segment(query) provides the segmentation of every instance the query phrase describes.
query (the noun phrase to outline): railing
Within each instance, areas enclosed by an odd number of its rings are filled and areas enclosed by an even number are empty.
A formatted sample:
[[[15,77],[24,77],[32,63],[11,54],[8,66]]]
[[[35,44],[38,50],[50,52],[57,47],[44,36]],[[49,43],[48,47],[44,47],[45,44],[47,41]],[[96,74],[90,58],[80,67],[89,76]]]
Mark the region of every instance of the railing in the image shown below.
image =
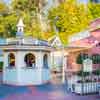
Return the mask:
[[[44,67],[41,67],[41,68],[37,66],[22,66],[18,69],[22,68],[20,69],[49,69],[49,66],[48,68]],[[15,66],[6,66],[5,69],[17,69],[17,67]]]
[[[4,68],[9,69],[16,69],[16,66],[7,66]]]
[[[34,66],[24,66],[20,68],[23,69],[37,69],[37,67],[36,66],[32,67]]]
[[[80,83],[76,83],[74,87],[75,88],[74,92],[80,94],[86,94],[95,93],[99,92],[98,88],[99,82],[85,82],[83,83],[85,85],[82,85],[82,83]]]

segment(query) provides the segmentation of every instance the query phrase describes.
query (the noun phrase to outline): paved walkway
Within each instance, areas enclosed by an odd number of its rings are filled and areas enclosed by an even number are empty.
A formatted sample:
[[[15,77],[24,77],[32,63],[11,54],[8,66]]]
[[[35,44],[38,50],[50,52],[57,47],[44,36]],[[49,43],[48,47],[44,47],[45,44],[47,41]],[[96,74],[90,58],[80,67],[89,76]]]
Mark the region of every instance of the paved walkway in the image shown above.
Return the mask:
[[[95,95],[81,96],[73,94],[66,91],[66,87],[63,85],[52,85],[49,84],[45,85],[38,86],[22,87],[17,87],[13,86],[1,85],[0,88],[0,100],[100,100],[100,97],[97,95]]]
[[[14,86],[2,85],[1,83],[0,88],[0,100],[100,100],[100,97],[97,95],[90,95],[82,96],[74,94],[71,93],[67,91],[67,86],[65,85],[63,85],[58,82],[53,82],[52,80],[53,84],[48,84],[37,86],[30,86],[24,87],[26,86],[20,87]],[[58,83],[60,84],[57,84]]]
[[[2,73],[0,71],[0,85],[2,82]]]

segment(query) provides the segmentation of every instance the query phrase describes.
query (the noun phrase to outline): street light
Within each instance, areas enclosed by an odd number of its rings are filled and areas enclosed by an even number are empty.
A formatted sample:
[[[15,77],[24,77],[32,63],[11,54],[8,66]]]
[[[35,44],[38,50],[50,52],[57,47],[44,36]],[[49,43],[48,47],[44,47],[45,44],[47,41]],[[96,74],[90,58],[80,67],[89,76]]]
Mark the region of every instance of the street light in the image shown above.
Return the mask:
[[[64,46],[63,43],[61,47],[62,51],[62,67],[63,65],[62,70],[62,83],[65,83],[65,68],[64,59],[65,61],[64,56]],[[56,33],[56,36],[60,37],[59,36],[58,32],[59,34],[59,29],[56,25],[56,23],[59,19],[59,16],[56,16],[54,19],[54,29]]]
[[[56,23],[59,18],[57,15],[54,19],[54,29],[56,33],[57,36],[59,31],[59,30],[57,26],[56,27]]]
[[[83,74],[84,70],[83,66],[84,68],[83,63],[84,59],[83,56],[83,52],[81,52],[82,65],[82,96],[84,92],[84,72]]]

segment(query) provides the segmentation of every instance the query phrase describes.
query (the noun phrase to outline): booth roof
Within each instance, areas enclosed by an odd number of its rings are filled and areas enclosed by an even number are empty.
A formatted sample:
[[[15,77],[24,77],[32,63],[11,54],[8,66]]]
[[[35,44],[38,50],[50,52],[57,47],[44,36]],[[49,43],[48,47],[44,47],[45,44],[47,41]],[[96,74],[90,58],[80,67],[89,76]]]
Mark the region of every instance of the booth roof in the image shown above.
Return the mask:
[[[9,38],[6,40],[6,44],[4,45],[29,45],[42,46],[50,46],[50,45],[47,41],[43,40],[30,37],[19,37],[15,38]]]

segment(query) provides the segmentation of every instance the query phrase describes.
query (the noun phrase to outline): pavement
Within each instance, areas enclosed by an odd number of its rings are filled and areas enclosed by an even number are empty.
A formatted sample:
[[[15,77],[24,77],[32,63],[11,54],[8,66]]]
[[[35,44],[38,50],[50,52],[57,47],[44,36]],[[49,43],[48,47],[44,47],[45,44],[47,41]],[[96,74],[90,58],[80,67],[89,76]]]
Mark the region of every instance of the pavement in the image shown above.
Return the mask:
[[[56,79],[56,77],[53,79],[52,79],[51,83],[46,84],[42,85],[34,86],[12,86],[0,84],[0,100],[100,100],[100,96],[98,94],[92,95],[94,94],[88,95],[84,95],[84,96],[72,93],[69,90],[68,92],[67,85],[65,84],[61,84],[61,81]]]

